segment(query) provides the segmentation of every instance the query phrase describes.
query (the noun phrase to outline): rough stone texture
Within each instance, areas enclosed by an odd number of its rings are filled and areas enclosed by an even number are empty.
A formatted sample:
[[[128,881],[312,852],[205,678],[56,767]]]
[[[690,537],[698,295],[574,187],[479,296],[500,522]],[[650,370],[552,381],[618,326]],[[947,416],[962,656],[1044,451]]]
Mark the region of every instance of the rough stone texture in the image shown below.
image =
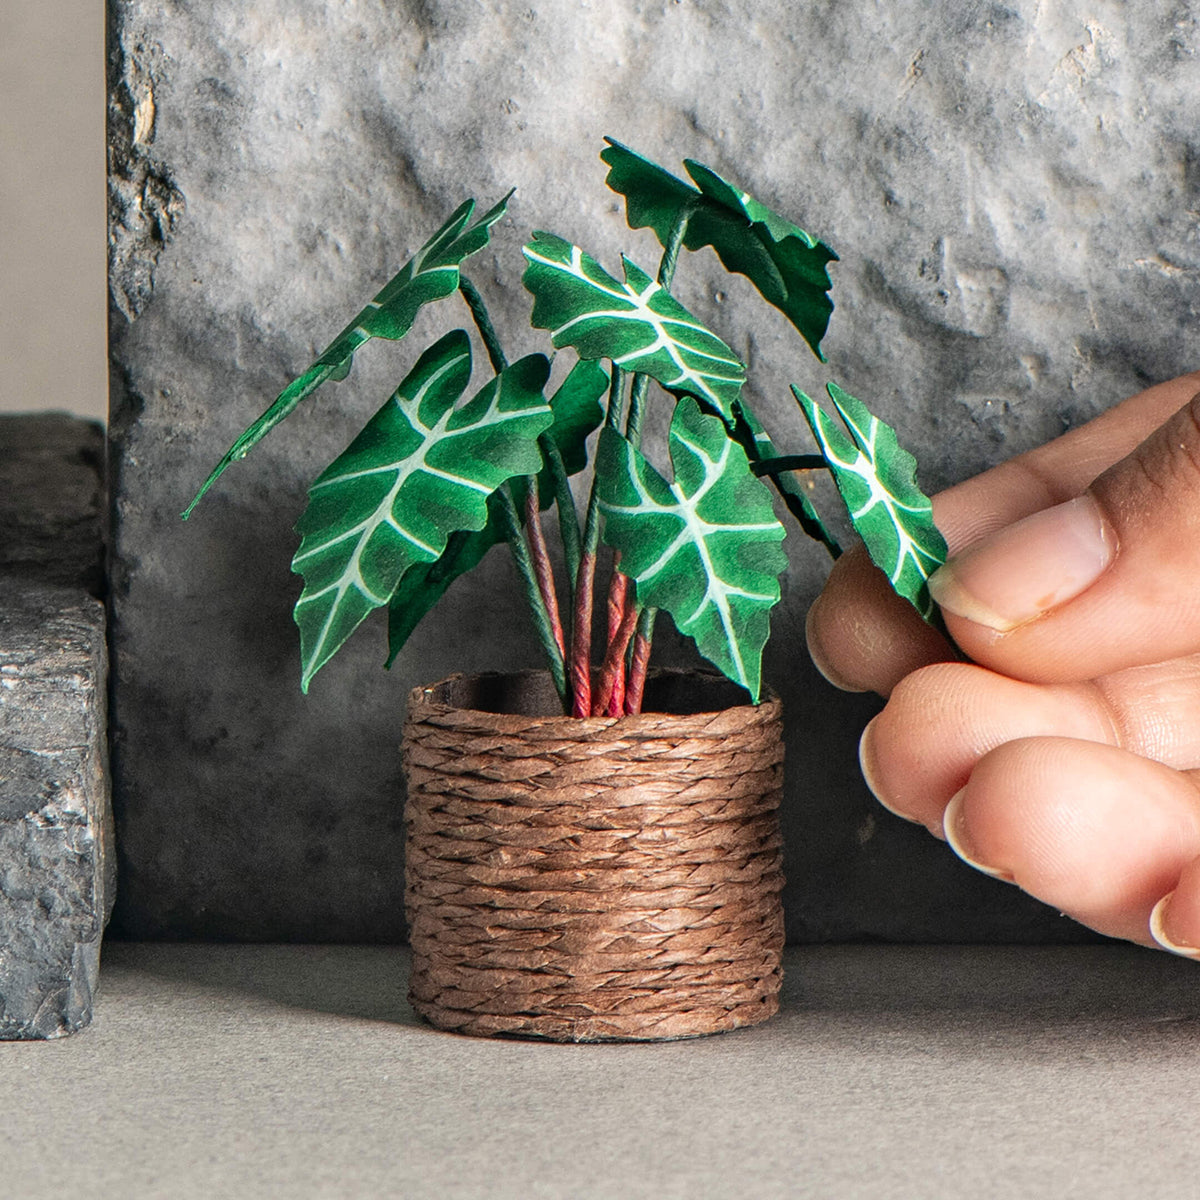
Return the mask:
[[[107,662],[104,606],[91,594],[102,590],[103,432],[99,426],[60,413],[0,418],[0,1039],[46,1038],[68,1033],[89,1022],[98,972],[101,938],[115,895],[115,860],[107,768],[106,717]]]
[[[686,154],[711,164],[827,239],[838,250],[828,372],[900,427],[933,490],[1076,424],[1144,385],[1195,366],[1200,162],[1197,18],[1189,4],[1089,2],[792,5],[785,0],[670,3],[552,0],[524,7],[455,0],[361,3],[110,0],[112,269],[114,394],[116,739],[124,877],[119,926],[134,935],[381,939],[401,936],[399,724],[406,689],[454,671],[537,663],[505,561],[497,555],[421,628],[389,677],[382,672],[383,626],[372,622],[300,697],[288,562],[305,484],[345,443],[434,331],[466,317],[447,303],[401,346],[368,347],[350,382],[329,387],[226,477],[186,528],[175,517],[220,451],[466,193],[490,201],[517,184],[511,219],[473,269],[513,353],[545,345],[526,329],[518,244],[532,226],[555,229],[613,265],[622,247],[653,270],[653,240],[626,230],[596,157],[606,132],[673,166]],[[932,840],[876,808],[858,778],[853,743],[874,702],[830,693],[803,660],[802,617],[826,570],[821,551],[797,538],[766,672],[784,697],[790,722],[787,903],[792,938],[1054,939],[1080,936],[1055,914],[959,866]],[[803,442],[785,382],[818,388],[826,375],[784,323],[706,253],[683,262],[676,288],[750,363],[753,397],[785,445]],[[665,637],[667,663],[687,657]]]
[[[113,904],[116,880],[105,740],[105,618],[103,606],[80,590],[0,577],[0,1038],[47,1038],[71,1032],[90,1021],[103,930]]]

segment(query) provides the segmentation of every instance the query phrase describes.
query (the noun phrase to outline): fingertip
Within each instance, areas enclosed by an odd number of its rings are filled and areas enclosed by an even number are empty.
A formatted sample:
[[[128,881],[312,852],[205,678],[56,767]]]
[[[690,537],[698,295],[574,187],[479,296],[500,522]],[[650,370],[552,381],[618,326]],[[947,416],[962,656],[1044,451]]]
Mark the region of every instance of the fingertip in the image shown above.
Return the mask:
[[[919,818],[903,811],[888,799],[882,780],[882,775],[879,767],[875,732],[879,718],[877,717],[871,720],[864,729],[860,739],[858,748],[860,768],[864,781],[874,797],[885,809],[904,820],[917,825],[925,824]]]
[[[1158,946],[1178,956],[1200,960],[1200,859],[1195,859],[1182,869],[1176,888],[1156,903],[1150,915],[1149,932]]]
[[[806,617],[805,630],[808,652],[813,665],[821,676],[834,687],[845,692],[860,693],[870,689],[861,687],[842,677],[825,647],[821,639],[822,622],[819,613],[824,593],[810,606]]]
[[[815,667],[835,686],[847,691],[873,691],[886,697],[902,678],[923,666],[953,659],[953,652],[944,637],[921,619],[909,603],[897,596],[861,546],[856,546],[841,556],[834,565],[824,589],[810,608],[806,621],[806,637]]]
[[[946,841],[957,856],[968,865],[992,878],[1015,885],[1015,877],[1011,871],[985,863],[980,852],[975,848],[964,807],[967,791],[965,786],[952,797],[943,814],[943,834]]]

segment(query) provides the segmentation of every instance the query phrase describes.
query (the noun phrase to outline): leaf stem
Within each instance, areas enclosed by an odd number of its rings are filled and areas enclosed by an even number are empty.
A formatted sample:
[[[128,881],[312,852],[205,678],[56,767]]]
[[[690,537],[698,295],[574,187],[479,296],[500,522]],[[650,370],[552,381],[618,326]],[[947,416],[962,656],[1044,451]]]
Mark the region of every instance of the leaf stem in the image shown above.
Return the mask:
[[[576,508],[567,473],[559,447],[548,433],[539,436],[539,444],[553,485],[561,538],[568,580],[568,590],[573,608],[574,587],[578,572],[581,553],[581,536]]]
[[[619,672],[622,678],[613,680],[612,695],[626,714],[640,712],[647,668],[652,642],[652,633],[656,610],[648,607],[637,616],[636,598],[626,583],[620,588],[623,610],[618,618],[617,631],[637,620],[637,634],[633,641],[633,652],[628,671],[625,664],[625,653],[631,638],[625,635],[618,662],[612,668],[614,676]],[[698,198],[681,207],[667,237],[657,276],[658,284],[669,293],[689,222],[701,203]],[[630,403],[626,426],[626,437],[635,447],[640,448],[642,426],[650,379],[645,373],[638,373],[634,377],[630,392]],[[609,656],[612,652],[616,633],[613,624],[613,591],[610,591],[609,638]],[[606,657],[605,670],[602,674],[601,687],[603,691],[609,662]],[[614,575],[614,592],[617,578],[627,580],[625,576]]]
[[[566,677],[562,652],[555,637],[553,625],[539,586],[538,579],[522,529],[518,511],[509,485],[505,482],[494,494],[501,521],[534,618],[535,629],[547,658],[556,689],[565,707],[567,699]]]
[[[593,715],[620,715],[623,710],[626,669],[625,649],[628,645],[632,630],[624,638],[620,654],[614,658],[613,649],[626,618],[627,610],[635,610],[636,606],[629,592],[629,578],[619,570],[620,553],[614,555],[607,602],[607,645],[606,656],[599,680],[600,696],[609,698],[605,701],[597,700],[593,702]]]
[[[653,637],[653,627],[657,613],[656,609],[648,607],[642,610],[638,620],[637,630],[633,643],[632,659],[627,676],[624,710],[627,714],[641,713],[645,684]]]
[[[827,469],[829,464],[824,456],[819,454],[810,455],[783,455],[751,462],[750,469],[753,474],[760,477],[777,475],[785,472],[801,470]]]
[[[555,687],[565,708],[568,698],[565,664],[565,642],[552,570],[540,517],[537,475],[527,477],[526,525],[523,531],[510,485],[506,483],[495,494],[515,564],[522,579],[538,636],[548,660]],[[482,296],[472,282],[460,272],[459,288],[480,334],[494,372],[498,374],[507,367],[508,362]],[[550,438],[543,435],[538,442],[544,453]]]
[[[553,571],[542,526],[536,476],[527,478],[525,513],[525,528],[534,569],[541,597],[547,613],[560,656],[565,655],[565,646]]]
[[[592,715],[621,715],[621,707],[616,711],[612,711],[612,703],[615,698],[618,674],[623,674],[625,654],[637,626],[639,615],[635,605],[630,605],[623,610],[620,623],[608,645],[604,661],[600,673],[597,694],[592,707]]]
[[[676,217],[666,241],[657,276],[658,283],[664,290],[669,292],[686,232],[688,221],[694,214],[698,206],[697,202],[690,202],[682,207]],[[641,430],[645,401],[650,381],[648,375],[639,372],[634,378],[631,390],[630,405],[626,426],[626,437],[636,447],[640,448]]]
[[[581,717],[591,716],[591,630],[594,595],[596,559],[599,542],[599,491],[597,478],[593,475],[586,513],[579,568],[576,579],[570,670],[573,700],[573,715]],[[626,372],[613,364],[605,422],[613,428],[619,428]]]
[[[485,303],[481,295],[470,280],[460,273],[459,280],[459,290],[467,304],[485,347],[494,372],[498,374],[505,369],[508,363],[491,320]]]

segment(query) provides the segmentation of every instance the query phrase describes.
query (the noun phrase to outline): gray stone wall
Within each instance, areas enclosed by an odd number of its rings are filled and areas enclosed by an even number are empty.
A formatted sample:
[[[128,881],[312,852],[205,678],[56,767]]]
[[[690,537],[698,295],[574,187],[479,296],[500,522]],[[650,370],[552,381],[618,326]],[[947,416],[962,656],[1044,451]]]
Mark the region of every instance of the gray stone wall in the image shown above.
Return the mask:
[[[614,267],[621,249],[653,271],[658,252],[648,234],[628,231],[597,157],[606,133],[673,167],[686,155],[708,163],[829,242],[837,251],[828,372],[898,426],[934,490],[1069,428],[1144,385],[1195,367],[1200,159],[1197,14],[1187,2],[801,3],[773,0],[486,3],[477,0],[185,2],[109,0],[111,278],[113,389],[115,744],[123,881],[117,921],[126,935],[381,939],[400,937],[402,779],[396,750],[406,689],[458,669],[523,667],[537,662],[506,561],[497,553],[423,625],[390,675],[382,672],[383,625],[370,622],[300,697],[289,563],[306,483],[348,440],[434,333],[466,319],[449,301],[423,318],[407,343],[367,347],[348,382],[328,386],[225,478],[186,527],[176,516],[221,451],[466,194],[489,203],[516,185],[510,218],[471,269],[513,354],[545,346],[527,327],[519,245],[534,226],[566,235]],[[1051,939],[1079,936],[1055,914],[957,865],[939,845],[875,807],[858,778],[853,746],[874,702],[835,695],[810,670],[802,648],[803,615],[827,568],[820,550],[797,537],[766,668],[789,711],[788,914],[792,938]],[[786,383],[818,388],[827,376],[788,327],[707,252],[684,261],[675,288],[749,363],[752,399],[788,447],[803,441]],[[685,660],[684,648],[663,637],[667,661]]]

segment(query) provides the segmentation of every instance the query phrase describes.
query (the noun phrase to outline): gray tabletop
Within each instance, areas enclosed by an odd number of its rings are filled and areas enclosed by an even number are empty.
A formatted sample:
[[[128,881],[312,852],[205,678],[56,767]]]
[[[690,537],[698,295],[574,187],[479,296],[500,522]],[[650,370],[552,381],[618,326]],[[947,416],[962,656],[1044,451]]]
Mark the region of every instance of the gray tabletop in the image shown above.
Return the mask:
[[[1200,1078],[1200,967],[1129,947],[828,947],[790,950],[782,1013],[763,1027],[707,1039],[656,1045],[563,1046],[461,1038],[422,1026],[405,1003],[407,951],[390,947],[117,945],[107,946],[96,1019],[91,1029],[56,1043],[0,1043],[1,1195],[31,1200],[45,1196],[213,1198],[304,1197],[539,1198],[1074,1196],[1200,1196],[1200,1151],[1195,1134]]]

